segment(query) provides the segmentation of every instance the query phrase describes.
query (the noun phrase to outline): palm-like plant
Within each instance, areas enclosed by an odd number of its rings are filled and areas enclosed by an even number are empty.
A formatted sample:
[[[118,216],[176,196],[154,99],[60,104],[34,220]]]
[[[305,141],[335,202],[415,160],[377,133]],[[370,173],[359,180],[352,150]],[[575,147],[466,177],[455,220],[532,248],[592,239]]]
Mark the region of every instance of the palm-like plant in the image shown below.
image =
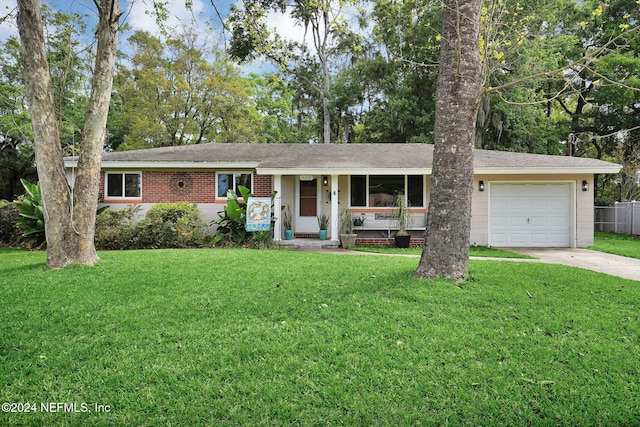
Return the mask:
[[[22,232],[22,236],[31,241],[35,246],[39,246],[45,242],[45,222],[40,183],[33,184],[21,178],[21,182],[26,191],[25,195],[13,203],[21,214],[16,223],[17,228]]]

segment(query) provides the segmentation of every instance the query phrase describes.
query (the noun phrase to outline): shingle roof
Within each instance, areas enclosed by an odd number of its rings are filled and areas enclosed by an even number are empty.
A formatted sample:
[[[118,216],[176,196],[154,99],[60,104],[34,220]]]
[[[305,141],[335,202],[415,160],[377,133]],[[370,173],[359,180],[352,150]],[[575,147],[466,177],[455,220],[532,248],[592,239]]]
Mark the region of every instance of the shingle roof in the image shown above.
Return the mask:
[[[197,167],[238,163],[253,164],[257,170],[275,170],[288,169],[300,171],[307,169],[333,171],[339,172],[343,170],[397,170],[415,169],[430,170],[433,162],[433,144],[248,144],[244,143],[234,144],[211,143],[207,144],[105,153],[103,157],[103,167],[117,165],[122,168],[128,164],[151,167],[168,163]],[[482,150],[476,149],[474,153],[474,169],[492,171],[518,169],[565,169],[569,172],[579,170],[585,172],[593,168],[593,173],[616,173],[619,169],[619,165],[595,159]]]

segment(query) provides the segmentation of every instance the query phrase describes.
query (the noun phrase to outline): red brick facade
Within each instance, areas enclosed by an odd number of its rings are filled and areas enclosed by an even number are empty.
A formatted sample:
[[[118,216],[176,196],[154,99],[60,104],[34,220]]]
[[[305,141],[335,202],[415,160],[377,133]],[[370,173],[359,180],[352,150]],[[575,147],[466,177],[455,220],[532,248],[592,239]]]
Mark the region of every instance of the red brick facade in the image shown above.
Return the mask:
[[[150,203],[179,202],[186,201],[192,203],[216,203],[216,174],[212,171],[176,171],[172,172],[166,171],[142,171],[142,199],[131,199],[107,198],[105,194],[105,173],[101,173],[100,193],[105,195],[105,202],[115,203],[119,202],[126,203]],[[252,192],[258,197],[268,197],[272,191],[272,176],[254,175]]]
[[[395,246],[395,238],[356,238],[356,245],[364,245],[387,246]],[[413,238],[413,236],[410,240],[410,247],[416,247],[424,245],[424,238]]]
[[[253,184],[254,187],[252,193],[257,197],[269,197],[272,192],[272,175],[254,175]]]

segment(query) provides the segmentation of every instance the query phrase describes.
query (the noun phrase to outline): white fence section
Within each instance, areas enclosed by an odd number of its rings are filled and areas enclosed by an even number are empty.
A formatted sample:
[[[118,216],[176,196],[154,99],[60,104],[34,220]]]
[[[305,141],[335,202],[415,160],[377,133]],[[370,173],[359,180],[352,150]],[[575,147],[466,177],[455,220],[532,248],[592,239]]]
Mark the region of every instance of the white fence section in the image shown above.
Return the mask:
[[[595,207],[595,223],[594,221],[595,231],[610,232],[624,234],[640,235],[640,202],[623,202],[617,203],[613,206],[602,207],[598,206]]]

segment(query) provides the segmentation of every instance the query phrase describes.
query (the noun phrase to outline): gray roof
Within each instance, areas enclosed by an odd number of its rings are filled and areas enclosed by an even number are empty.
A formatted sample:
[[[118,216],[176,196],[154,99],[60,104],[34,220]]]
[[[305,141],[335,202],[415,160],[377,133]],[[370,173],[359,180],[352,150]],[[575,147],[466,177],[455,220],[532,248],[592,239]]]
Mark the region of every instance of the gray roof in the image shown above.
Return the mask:
[[[243,143],[234,144],[210,143],[206,144],[103,153],[103,168],[114,167],[123,168],[129,166],[138,168],[169,167],[199,168],[204,167],[236,167],[240,164],[257,169],[259,173],[272,173],[276,171],[289,170],[296,173],[312,172],[329,174],[373,170],[386,170],[397,173],[408,170],[431,172],[434,145],[430,144],[252,144]],[[476,149],[474,153],[474,168],[476,172],[499,173],[525,173],[529,172],[568,173],[578,172],[593,173],[616,173],[621,169],[619,165],[595,159],[484,150]],[[73,163],[73,159],[68,158],[67,163]]]

